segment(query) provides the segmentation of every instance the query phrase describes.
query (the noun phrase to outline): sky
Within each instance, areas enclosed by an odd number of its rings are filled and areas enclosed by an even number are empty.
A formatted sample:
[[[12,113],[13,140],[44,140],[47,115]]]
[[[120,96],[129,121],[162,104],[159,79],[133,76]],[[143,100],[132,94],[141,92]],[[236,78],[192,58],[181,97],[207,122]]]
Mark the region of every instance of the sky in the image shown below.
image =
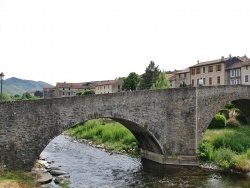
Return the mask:
[[[100,80],[111,80],[121,77],[126,77],[131,72],[143,74],[150,61],[154,61],[157,66],[164,71],[184,69],[195,64],[199,61],[207,61],[230,56],[241,56],[246,55],[250,57],[250,0],[229,0],[225,1],[211,0],[176,0],[172,1],[162,0],[0,0],[0,72],[5,73],[5,79],[15,77],[28,80],[41,81],[54,85],[58,82],[84,82]]]

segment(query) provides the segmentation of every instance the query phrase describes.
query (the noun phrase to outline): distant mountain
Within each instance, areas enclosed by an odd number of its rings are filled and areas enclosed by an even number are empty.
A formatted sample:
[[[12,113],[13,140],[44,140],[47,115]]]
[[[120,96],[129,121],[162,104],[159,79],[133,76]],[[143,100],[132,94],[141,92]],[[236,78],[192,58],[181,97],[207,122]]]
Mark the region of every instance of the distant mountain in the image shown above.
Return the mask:
[[[13,77],[3,80],[3,92],[12,95],[18,94],[21,95],[26,92],[29,91],[35,91],[39,90],[42,91],[44,86],[52,86],[52,85],[45,82],[39,81],[26,80]]]

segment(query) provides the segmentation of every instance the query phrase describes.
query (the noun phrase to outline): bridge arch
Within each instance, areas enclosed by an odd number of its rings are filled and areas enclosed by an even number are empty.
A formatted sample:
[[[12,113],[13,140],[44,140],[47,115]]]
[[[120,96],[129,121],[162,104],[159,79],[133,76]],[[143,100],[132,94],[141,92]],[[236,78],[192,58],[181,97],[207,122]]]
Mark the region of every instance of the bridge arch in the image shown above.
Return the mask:
[[[232,103],[243,112],[248,124],[250,124],[250,91],[249,86],[241,85],[237,85],[235,86],[225,86],[209,87],[205,87],[201,89],[197,89],[197,135],[197,146],[199,141],[201,141],[206,130],[209,124],[213,118],[215,114],[225,107],[225,105],[231,102]]]

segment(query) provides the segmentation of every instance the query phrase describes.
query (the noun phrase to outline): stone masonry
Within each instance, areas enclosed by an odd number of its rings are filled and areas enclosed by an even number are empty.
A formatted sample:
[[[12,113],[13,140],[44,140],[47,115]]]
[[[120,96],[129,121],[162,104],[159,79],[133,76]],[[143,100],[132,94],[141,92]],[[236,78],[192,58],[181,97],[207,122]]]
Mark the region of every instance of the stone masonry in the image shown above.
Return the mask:
[[[140,144],[141,152],[141,157],[164,164],[189,165],[199,165],[196,155],[196,148],[213,116],[230,101],[236,104],[245,114],[248,120],[250,120],[250,86],[218,86],[216,87],[204,87],[200,89],[194,88],[186,88],[138,91],[134,92],[125,92],[108,94],[90,95],[62,98],[45,99],[30,101],[24,101],[6,102],[0,103],[0,166],[5,166],[9,169],[15,169],[30,170],[41,153],[51,140],[62,133],[69,128],[85,121],[98,118],[110,118],[122,124],[134,134]]]

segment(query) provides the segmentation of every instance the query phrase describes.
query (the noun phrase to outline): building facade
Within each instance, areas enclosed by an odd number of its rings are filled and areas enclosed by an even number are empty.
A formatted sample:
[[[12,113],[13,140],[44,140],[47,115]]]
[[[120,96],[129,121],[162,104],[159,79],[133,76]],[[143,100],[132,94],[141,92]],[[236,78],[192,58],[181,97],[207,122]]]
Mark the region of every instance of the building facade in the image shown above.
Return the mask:
[[[110,93],[114,93],[121,92],[123,81],[123,79],[121,78],[117,78],[119,79],[104,81],[102,81],[96,84],[95,89],[95,94],[101,94]]]
[[[197,86],[200,78],[203,80],[203,85],[206,86],[225,85],[230,84],[230,80],[227,73],[227,69],[230,72],[231,69],[238,64],[247,60],[248,59],[246,56],[240,57],[232,57],[230,54],[229,57],[225,58],[222,55],[221,59],[214,60],[210,61],[202,62],[200,64],[199,60],[198,63],[190,67],[190,82],[191,86]],[[234,75],[238,74],[236,75],[238,76],[234,78],[236,84],[242,83],[238,80],[240,76],[239,71],[237,69]],[[233,75],[233,73],[235,71],[231,71]]]

